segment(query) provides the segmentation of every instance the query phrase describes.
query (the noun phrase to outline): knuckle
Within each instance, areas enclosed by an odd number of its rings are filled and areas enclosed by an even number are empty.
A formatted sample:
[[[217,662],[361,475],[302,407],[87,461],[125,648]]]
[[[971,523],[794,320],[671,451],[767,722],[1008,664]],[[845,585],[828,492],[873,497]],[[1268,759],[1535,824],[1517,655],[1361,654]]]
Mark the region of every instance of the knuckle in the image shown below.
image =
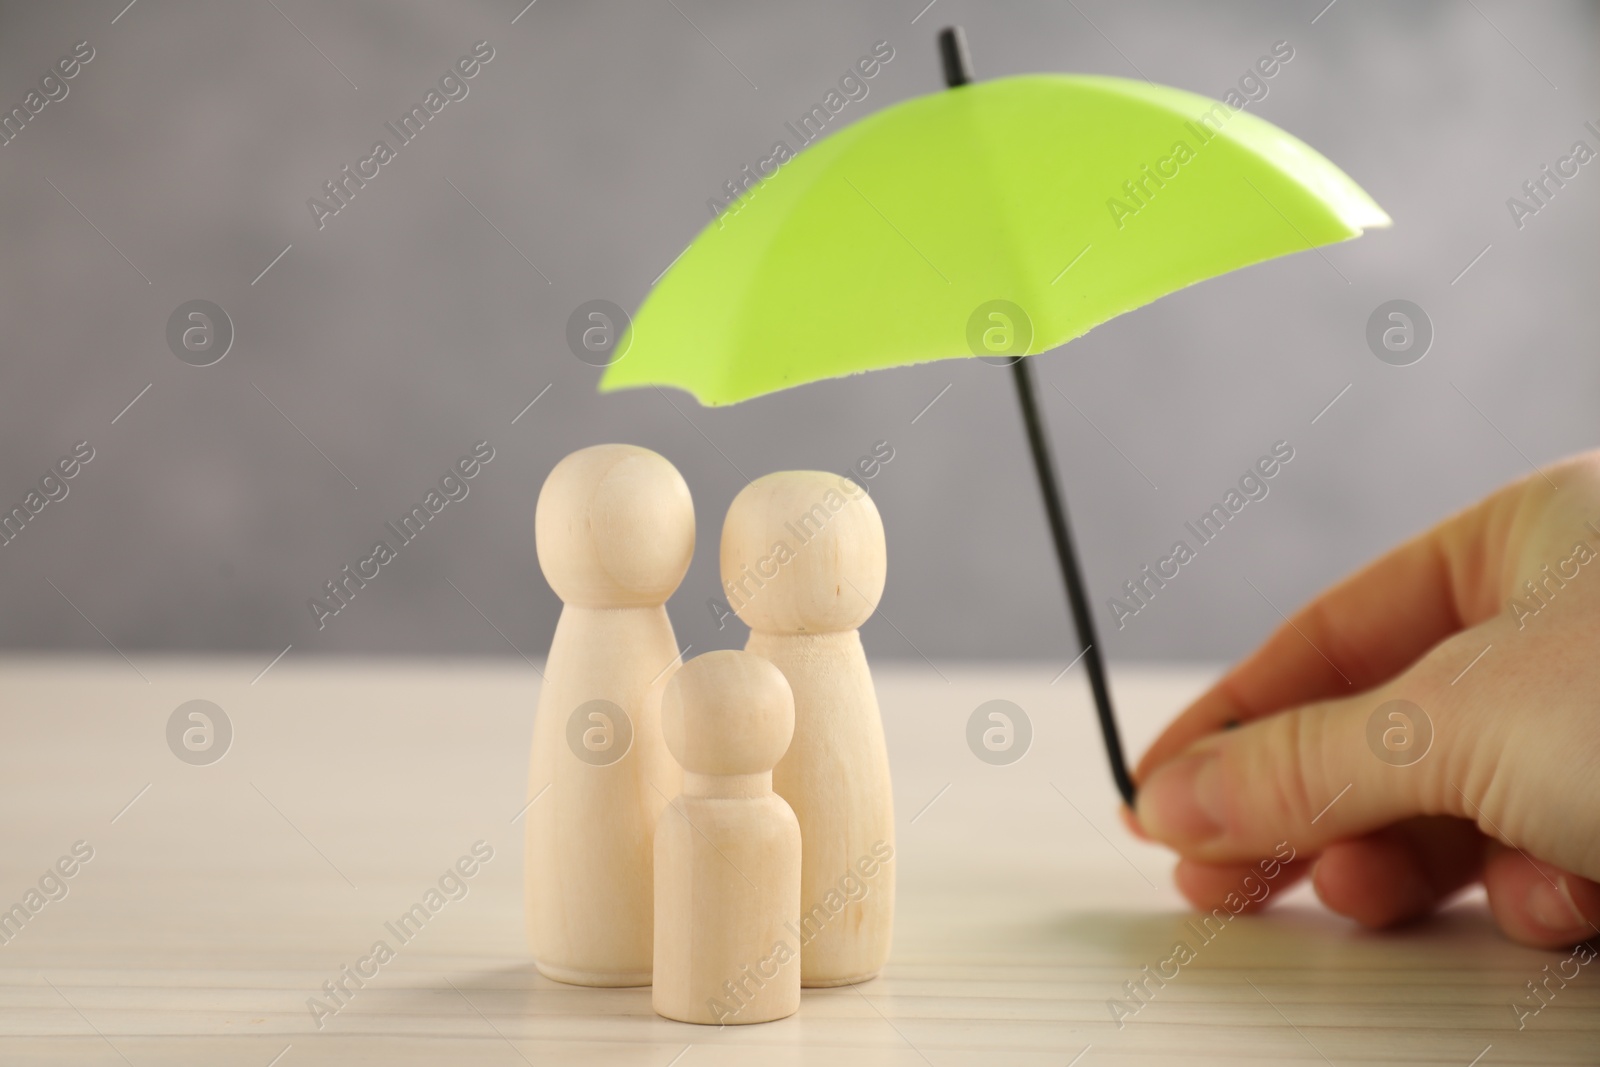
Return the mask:
[[[1342,625],[1332,616],[1333,607],[1327,597],[1323,597],[1306,606],[1301,613],[1300,628],[1306,632],[1295,636],[1302,641],[1308,640],[1319,649],[1323,650],[1333,672],[1341,671],[1334,664],[1341,664],[1347,681],[1353,678],[1358,686],[1368,684],[1366,680],[1381,677],[1384,672],[1384,664],[1375,662],[1348,626]]]
[[[1244,826],[1266,828],[1266,824],[1306,827],[1322,806],[1315,800],[1325,791],[1326,771],[1325,717],[1318,708],[1312,707],[1262,720],[1257,726],[1258,736],[1249,738],[1241,732],[1237,752],[1241,765],[1236,768],[1237,778],[1245,783],[1245,796],[1235,813]]]
[[[1495,665],[1476,661],[1482,656],[1493,656],[1492,643],[1482,634],[1469,629],[1444,640],[1383,691],[1378,700],[1403,700],[1410,704],[1423,720],[1413,726],[1428,733],[1429,750],[1403,766],[1405,777],[1397,782],[1423,814],[1463,814],[1457,785],[1470,775],[1479,751],[1478,736],[1484,725],[1469,695],[1480,692],[1483,681],[1493,676]],[[1480,672],[1475,682],[1481,688],[1467,688],[1468,671]]]

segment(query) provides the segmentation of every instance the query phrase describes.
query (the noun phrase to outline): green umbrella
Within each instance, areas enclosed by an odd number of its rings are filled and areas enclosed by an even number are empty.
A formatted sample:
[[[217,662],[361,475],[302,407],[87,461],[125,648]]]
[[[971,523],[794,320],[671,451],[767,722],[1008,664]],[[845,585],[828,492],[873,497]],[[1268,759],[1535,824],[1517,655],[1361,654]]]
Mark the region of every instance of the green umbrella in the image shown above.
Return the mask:
[[[707,405],[728,404],[811,382],[890,366],[977,355],[1010,362],[1074,620],[1118,788],[1130,803],[1134,787],[1123,758],[1092,620],[1026,359],[1175,290],[1256,262],[1351,238],[1391,220],[1357,184],[1314,149],[1255,115],[1178,89],[1119,78],[1038,74],[971,84],[960,33],[947,28],[939,38],[949,91],[903,102],[850,124],[780,164],[697,237],[648,295],[601,380],[601,391],[648,385],[679,386]]]

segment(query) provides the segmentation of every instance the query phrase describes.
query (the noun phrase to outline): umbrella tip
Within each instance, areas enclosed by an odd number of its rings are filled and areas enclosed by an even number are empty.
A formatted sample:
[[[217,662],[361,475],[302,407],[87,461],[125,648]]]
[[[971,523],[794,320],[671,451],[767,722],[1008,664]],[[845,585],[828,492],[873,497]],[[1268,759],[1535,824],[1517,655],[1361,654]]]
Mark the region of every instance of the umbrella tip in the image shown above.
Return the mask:
[[[938,42],[946,85],[950,88],[960,87],[973,81],[970,59],[963,30],[960,26],[948,26],[939,31]]]

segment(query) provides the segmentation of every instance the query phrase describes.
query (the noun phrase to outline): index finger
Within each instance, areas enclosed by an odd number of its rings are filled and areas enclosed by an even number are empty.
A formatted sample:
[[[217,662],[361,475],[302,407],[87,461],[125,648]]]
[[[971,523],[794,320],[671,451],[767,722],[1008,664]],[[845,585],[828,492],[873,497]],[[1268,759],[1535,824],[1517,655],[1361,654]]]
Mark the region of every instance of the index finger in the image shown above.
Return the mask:
[[[1230,724],[1245,722],[1297,706],[1358,693],[1388,682],[1443,639],[1498,612],[1496,561],[1503,559],[1517,511],[1515,493],[1524,487],[1520,484],[1508,487],[1393,550],[1307,604],[1285,620],[1254,653],[1231,670],[1166,728],[1140,761],[1135,776],[1139,780],[1198,739]]]

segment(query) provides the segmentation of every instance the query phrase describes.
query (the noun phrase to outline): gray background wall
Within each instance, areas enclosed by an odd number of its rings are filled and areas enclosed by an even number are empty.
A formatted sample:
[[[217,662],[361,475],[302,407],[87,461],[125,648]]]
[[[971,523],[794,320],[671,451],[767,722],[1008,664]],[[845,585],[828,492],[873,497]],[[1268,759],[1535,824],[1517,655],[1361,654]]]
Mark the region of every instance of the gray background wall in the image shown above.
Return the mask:
[[[681,640],[700,650],[742,642],[742,626],[716,630],[704,602],[717,591],[715,548],[723,510],[749,474],[799,467],[842,469],[882,438],[895,454],[872,485],[889,530],[891,571],[882,615],[865,635],[875,657],[1066,659],[1069,631],[1005,371],[956,361],[828,383],[718,411],[649,391],[604,397],[563,340],[569,312],[594,297],[632,307],[708,217],[705,201],[880,39],[896,50],[856,115],[940,88],[932,37],[947,22],[966,24],[981,77],[1044,70],[1139,75],[1218,97],[1278,39],[1296,50],[1256,110],[1337,161],[1394,216],[1394,230],[1253,268],[1175,294],[1038,360],[1045,402],[1097,603],[1159,554],[1276,439],[1291,441],[1297,456],[1234,525],[1106,647],[1113,658],[1225,659],[1245,652],[1293,605],[1395,541],[1537,464],[1597,444],[1595,321],[1600,163],[1590,165],[1519,232],[1504,201],[1600,121],[1594,5],[1494,3],[1264,3],[965,3],[897,3],[537,2],[445,4],[108,1],[0,7],[0,103],[11,108],[80,39],[96,56],[0,156],[0,323],[0,501],[9,509],[72,443],[87,438],[97,456],[0,556],[0,643],[12,649],[169,650],[420,653],[543,654],[560,606],[535,567],[531,523],[538,484],[563,453],[616,438],[658,449],[681,467],[695,494],[701,533],[693,569],[672,605]],[[320,633],[305,603],[480,438],[498,453],[470,491]],[[480,38],[496,57],[380,177],[319,232],[305,203]],[[1438,332],[1427,358],[1403,369],[1377,361],[1362,337],[1371,310],[1396,296],[1420,303]],[[238,333],[227,358],[206,369],[180,363],[164,340],[169,313],[196,297],[225,307]]]

